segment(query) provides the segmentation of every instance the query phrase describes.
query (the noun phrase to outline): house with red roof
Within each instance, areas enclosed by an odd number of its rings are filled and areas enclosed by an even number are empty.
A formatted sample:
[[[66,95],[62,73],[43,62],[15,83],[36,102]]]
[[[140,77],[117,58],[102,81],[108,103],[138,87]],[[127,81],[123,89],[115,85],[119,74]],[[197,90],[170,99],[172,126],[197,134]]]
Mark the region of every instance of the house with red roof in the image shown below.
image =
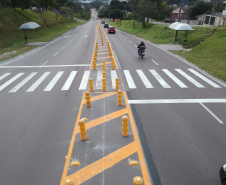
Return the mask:
[[[180,19],[182,20],[186,20],[190,17],[189,16],[187,11],[189,7],[187,6],[183,7],[181,9]],[[176,21],[178,21],[179,15],[180,7],[176,9],[172,12],[171,19],[171,20]]]

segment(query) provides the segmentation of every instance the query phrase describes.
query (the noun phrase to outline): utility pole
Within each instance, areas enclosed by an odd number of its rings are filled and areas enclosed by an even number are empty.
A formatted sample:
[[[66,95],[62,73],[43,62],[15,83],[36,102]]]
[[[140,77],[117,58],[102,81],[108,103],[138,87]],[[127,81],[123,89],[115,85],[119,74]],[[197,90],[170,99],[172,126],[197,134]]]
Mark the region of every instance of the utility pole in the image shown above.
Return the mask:
[[[38,0],[38,8],[40,12],[40,0]]]
[[[180,17],[181,11],[182,1],[184,0],[181,0],[179,13],[178,22],[181,22]],[[176,42],[177,34],[178,34],[178,30],[176,30],[175,38],[175,42]]]

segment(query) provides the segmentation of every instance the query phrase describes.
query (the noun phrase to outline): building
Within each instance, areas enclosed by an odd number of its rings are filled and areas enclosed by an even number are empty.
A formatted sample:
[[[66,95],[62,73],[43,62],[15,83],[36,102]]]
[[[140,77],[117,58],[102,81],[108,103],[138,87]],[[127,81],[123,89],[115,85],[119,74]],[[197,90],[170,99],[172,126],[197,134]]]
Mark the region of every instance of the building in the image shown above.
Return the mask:
[[[187,11],[189,7],[187,5],[186,7],[182,7],[181,10],[180,19],[182,20],[186,20],[190,17],[189,16]],[[180,7],[176,9],[172,12],[171,19],[173,21],[178,21],[179,15]]]

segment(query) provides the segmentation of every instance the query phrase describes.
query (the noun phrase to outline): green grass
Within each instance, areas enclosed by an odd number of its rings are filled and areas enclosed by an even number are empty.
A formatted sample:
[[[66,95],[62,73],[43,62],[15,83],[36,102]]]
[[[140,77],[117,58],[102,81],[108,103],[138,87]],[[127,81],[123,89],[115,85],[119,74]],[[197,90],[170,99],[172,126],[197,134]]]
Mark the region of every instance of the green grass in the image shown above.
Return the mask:
[[[193,50],[189,52],[177,51],[171,51],[172,53],[177,54],[189,61],[195,64],[210,74],[226,82],[226,44],[225,46],[226,40],[226,27],[212,27],[214,28],[206,27],[198,27],[193,27],[194,31],[178,31],[177,42],[182,45],[192,49]],[[142,31],[141,23],[133,32],[133,26],[132,21],[124,21],[124,19],[121,23],[121,27],[115,26],[119,23],[110,23],[119,29],[126,32],[131,34],[135,34],[139,37],[147,40],[153,43],[158,44],[170,44],[168,43],[175,44],[175,30],[173,30],[164,25],[160,25],[148,24],[150,25],[148,29]],[[187,42],[188,43],[184,44],[184,38],[187,38]]]
[[[134,21],[132,20],[123,20],[122,22],[121,20],[121,25],[120,27],[120,22],[108,22],[109,25],[110,23],[110,25],[115,27],[120,30],[124,31],[131,34],[135,34],[143,31],[150,27],[151,25],[146,23],[145,26],[146,24],[146,28],[143,28],[143,27],[142,23],[140,23],[136,21],[135,24],[135,29],[133,29],[133,25]]]
[[[30,10],[24,10],[16,9],[16,11],[9,9],[5,9],[0,11],[0,18],[1,16],[0,23],[0,61],[6,60],[10,57],[13,57],[24,52],[25,52],[30,50],[38,46],[29,46],[25,45],[24,32],[27,36],[27,42],[47,42],[80,25],[85,23],[79,22],[75,22],[70,15],[66,13],[63,17],[53,12],[49,11],[44,11],[40,13],[36,13]],[[22,30],[18,29],[22,24],[28,22],[36,22],[43,26],[33,30]],[[4,53],[10,53],[12,54],[7,55]],[[11,53],[13,51],[17,52]]]

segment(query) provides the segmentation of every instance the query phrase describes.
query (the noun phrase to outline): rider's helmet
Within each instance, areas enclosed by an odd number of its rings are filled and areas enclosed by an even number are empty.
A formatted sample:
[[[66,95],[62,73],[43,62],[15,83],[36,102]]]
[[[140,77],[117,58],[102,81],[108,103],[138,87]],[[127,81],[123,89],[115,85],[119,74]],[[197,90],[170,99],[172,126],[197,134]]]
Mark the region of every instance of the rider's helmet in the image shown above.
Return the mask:
[[[144,41],[141,41],[142,44],[144,44]]]

